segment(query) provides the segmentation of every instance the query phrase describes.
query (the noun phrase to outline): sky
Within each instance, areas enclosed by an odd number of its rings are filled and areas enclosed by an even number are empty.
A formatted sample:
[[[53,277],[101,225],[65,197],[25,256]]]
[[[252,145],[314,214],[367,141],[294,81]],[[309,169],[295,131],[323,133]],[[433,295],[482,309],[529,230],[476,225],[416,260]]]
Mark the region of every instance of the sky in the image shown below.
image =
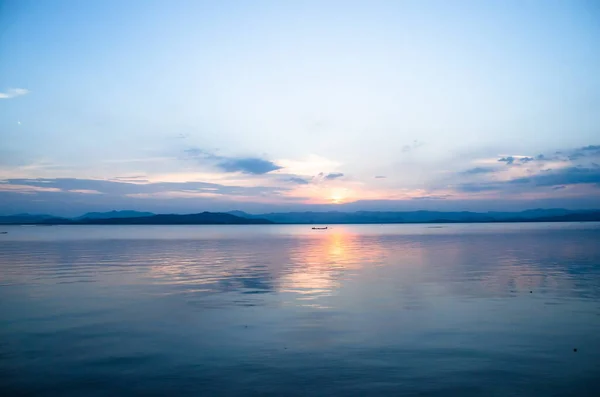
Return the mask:
[[[600,208],[600,4],[595,1],[494,1],[165,1],[52,1],[0,0],[0,213],[48,213],[73,216],[88,211],[130,209],[179,213],[239,210],[254,212],[313,210],[521,210],[531,208]]]

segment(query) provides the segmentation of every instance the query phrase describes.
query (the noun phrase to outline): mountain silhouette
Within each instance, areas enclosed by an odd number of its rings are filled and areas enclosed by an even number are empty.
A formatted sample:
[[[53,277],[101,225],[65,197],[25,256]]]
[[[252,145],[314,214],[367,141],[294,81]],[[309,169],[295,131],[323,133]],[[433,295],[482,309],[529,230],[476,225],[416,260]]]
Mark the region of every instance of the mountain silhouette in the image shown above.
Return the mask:
[[[345,212],[332,211],[326,212],[293,212],[250,214],[240,211],[232,211],[228,213],[241,217],[266,219],[275,223],[294,224],[362,224],[385,223],[433,223],[438,222],[451,223],[482,222],[529,221],[537,219],[566,216],[572,214],[589,214],[595,211],[587,210],[575,211],[563,209],[532,209],[519,212],[488,212],[482,213],[465,211],[457,212],[423,211],[405,211],[401,212],[389,211],[367,211]],[[589,215],[581,215],[585,218]]]
[[[114,210],[107,212],[89,212],[74,219],[102,219],[121,218],[125,218],[146,217],[156,215],[151,212],[142,212],[130,210],[122,210],[118,211]]]
[[[562,209],[534,209],[518,212],[491,212],[481,213],[464,211],[458,212],[418,211],[396,212],[363,211],[351,212],[289,212],[283,213],[249,214],[242,211],[233,211],[226,213],[205,212],[193,214],[155,214],[148,212],[130,211],[90,212],[78,217],[68,219],[45,214],[19,214],[7,216],[0,216],[0,224],[83,225],[89,224],[94,225],[158,225],[247,224],[382,224],[405,223],[473,223],[516,222],[557,222],[580,221],[600,221],[600,210],[583,210],[577,211]]]
[[[233,225],[254,224],[269,224],[274,222],[263,219],[248,219],[225,213],[218,213],[204,212],[202,213],[182,215],[176,214],[165,214],[146,216],[141,216],[126,218],[107,218],[93,219],[87,218],[79,220],[71,220],[70,224],[112,225],[199,225],[203,224],[220,225],[224,225],[229,224]],[[43,223],[53,223],[52,219],[43,221]]]

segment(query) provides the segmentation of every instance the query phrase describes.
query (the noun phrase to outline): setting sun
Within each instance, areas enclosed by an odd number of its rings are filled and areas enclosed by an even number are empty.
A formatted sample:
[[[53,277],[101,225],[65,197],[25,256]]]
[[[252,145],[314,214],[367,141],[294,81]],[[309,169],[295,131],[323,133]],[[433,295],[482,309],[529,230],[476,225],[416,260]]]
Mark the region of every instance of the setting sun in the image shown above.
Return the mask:
[[[339,204],[344,202],[348,197],[348,189],[336,189],[331,192],[330,197],[330,201],[334,204]]]
[[[341,196],[336,195],[331,197],[331,202],[335,204],[337,204],[342,203],[342,202],[344,198]]]

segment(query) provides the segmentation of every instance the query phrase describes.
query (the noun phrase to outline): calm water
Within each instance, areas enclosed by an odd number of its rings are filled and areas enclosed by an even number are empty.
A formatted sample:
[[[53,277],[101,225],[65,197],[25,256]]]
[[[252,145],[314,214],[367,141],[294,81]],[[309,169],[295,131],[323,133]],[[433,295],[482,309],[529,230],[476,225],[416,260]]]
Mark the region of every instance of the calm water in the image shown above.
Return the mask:
[[[368,396],[373,395],[600,396],[600,223],[546,224],[337,226],[325,231],[313,231],[307,226],[104,226],[0,227],[9,234],[0,235],[0,395],[105,396],[134,395],[261,395]]]

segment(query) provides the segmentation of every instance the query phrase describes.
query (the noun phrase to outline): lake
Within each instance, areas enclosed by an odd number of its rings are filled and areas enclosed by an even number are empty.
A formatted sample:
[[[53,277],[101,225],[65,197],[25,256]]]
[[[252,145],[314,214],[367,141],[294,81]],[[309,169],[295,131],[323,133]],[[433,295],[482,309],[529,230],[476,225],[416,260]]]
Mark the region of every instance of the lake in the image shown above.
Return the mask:
[[[73,396],[169,395],[344,396],[409,395],[436,396],[600,396],[600,223],[531,223],[519,224],[389,225],[331,225],[329,230],[312,230],[309,225],[211,226],[0,226],[0,265],[0,395]]]

